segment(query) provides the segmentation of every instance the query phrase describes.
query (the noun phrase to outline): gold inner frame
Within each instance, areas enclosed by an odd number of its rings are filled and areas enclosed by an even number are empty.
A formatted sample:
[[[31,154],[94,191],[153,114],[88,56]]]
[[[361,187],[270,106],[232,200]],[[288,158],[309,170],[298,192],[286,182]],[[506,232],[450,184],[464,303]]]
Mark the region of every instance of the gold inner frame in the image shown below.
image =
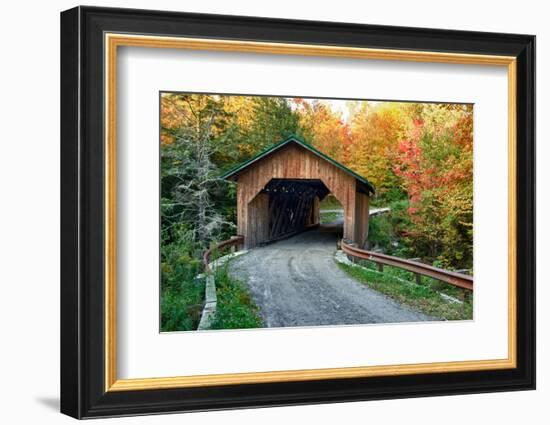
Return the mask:
[[[105,213],[105,391],[120,391],[260,383],[380,376],[491,370],[515,368],[517,363],[516,352],[516,254],[517,250],[516,227],[516,57],[502,56],[380,49],[298,44],[151,36],[105,33],[105,41]],[[122,379],[117,379],[116,366],[117,359],[116,290],[116,267],[117,263],[116,248],[116,187],[116,150],[117,48],[121,46],[201,50],[332,57],[420,62],[502,66],[507,67],[508,77],[508,358],[502,359],[352,367],[203,375]]]

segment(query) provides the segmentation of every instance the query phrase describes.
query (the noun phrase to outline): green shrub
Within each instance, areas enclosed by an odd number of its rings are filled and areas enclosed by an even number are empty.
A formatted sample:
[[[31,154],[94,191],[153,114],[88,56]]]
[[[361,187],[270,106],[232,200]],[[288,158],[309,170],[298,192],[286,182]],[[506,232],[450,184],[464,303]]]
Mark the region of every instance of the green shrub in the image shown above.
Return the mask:
[[[216,314],[210,329],[235,329],[258,328],[263,326],[262,321],[259,315],[259,310],[251,298],[249,292],[242,282],[234,279],[227,274],[227,264],[223,267],[219,267],[215,273],[217,304]]]
[[[377,216],[371,217],[369,221],[369,234],[368,239],[371,245],[371,248],[379,248],[388,253],[392,247],[391,245],[394,235],[392,224],[388,214],[383,214]]]
[[[195,279],[200,270],[200,262],[197,258],[197,249],[194,244],[184,237],[184,233],[180,232],[176,240],[161,245],[161,297],[160,301],[161,321],[161,332],[195,330],[199,322],[204,300],[204,281]]]

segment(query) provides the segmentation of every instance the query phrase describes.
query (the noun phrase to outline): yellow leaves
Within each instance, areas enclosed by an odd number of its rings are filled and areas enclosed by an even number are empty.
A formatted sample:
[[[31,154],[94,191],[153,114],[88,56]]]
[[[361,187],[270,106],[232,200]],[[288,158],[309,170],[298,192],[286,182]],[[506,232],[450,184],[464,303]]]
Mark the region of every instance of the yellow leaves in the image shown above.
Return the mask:
[[[299,99],[298,104],[297,111],[299,115],[299,122],[309,142],[321,151],[340,162],[343,162],[346,146],[346,140],[348,136],[348,130],[346,125],[342,119],[341,113],[333,111],[330,106],[322,102],[317,101],[309,102]]]
[[[350,151],[352,152],[346,165],[355,171],[371,180],[381,193],[386,189],[396,184],[397,180],[392,170],[392,166],[398,141],[403,137],[409,117],[406,113],[406,104],[395,102],[357,102],[352,104],[350,120]]]
[[[234,123],[245,131],[250,130],[255,118],[255,98],[250,96],[228,96],[224,98],[224,109],[229,113],[234,115]]]
[[[166,94],[166,93],[161,96],[161,127],[169,129],[174,129],[181,126],[189,114],[189,108],[183,100],[181,96],[174,94]]]
[[[161,131],[161,145],[168,145],[174,142],[174,137],[166,133],[165,131]]]

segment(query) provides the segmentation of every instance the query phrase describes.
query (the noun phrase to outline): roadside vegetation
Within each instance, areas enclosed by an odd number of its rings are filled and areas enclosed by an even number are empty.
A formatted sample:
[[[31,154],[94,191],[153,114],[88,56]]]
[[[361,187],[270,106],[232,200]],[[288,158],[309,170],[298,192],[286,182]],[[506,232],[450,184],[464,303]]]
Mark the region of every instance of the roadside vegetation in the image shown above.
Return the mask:
[[[453,253],[453,257],[461,259],[453,261],[441,251],[430,248],[428,244],[421,244],[417,238],[412,236],[410,229],[414,228],[414,224],[411,219],[408,212],[409,204],[407,200],[394,200],[386,203],[383,207],[389,207],[391,211],[370,218],[367,249],[406,259],[418,259],[437,267],[473,275],[473,265],[471,248],[467,249],[469,253]]]
[[[342,214],[337,212],[331,211],[326,212],[320,211],[320,224],[332,223],[342,217]]]
[[[215,317],[210,329],[235,329],[258,328],[263,326],[261,318],[259,314],[259,309],[253,301],[244,283],[231,277],[227,272],[228,262],[222,266],[216,269],[215,274],[217,301],[217,307]]]
[[[161,332],[196,330],[200,321],[205,301],[205,276],[199,277],[202,268],[202,264],[193,253],[189,251],[189,245],[182,244],[180,239],[180,243],[167,244],[162,246],[162,256],[165,260],[161,266],[162,289],[161,298]],[[244,283],[231,277],[227,271],[229,261],[216,268],[215,275],[217,302],[216,313],[210,329],[241,329],[262,327],[262,322],[258,308],[252,300]],[[222,254],[213,252],[213,259]]]
[[[371,201],[371,208],[390,207],[392,213],[372,218],[370,223],[369,248],[406,258],[419,258],[446,269],[473,271],[473,190],[472,186],[473,152],[473,105],[391,102],[348,101],[335,108],[335,101],[257,96],[229,96],[163,92],[160,99],[161,218],[161,331],[196,330],[204,298],[204,283],[194,278],[202,271],[200,259],[205,249],[236,234],[236,185],[219,179],[221,174],[291,135],[295,135],[353,171],[369,179],[376,189],[376,195]],[[224,302],[234,307],[233,299],[241,299],[246,306],[245,289],[237,290],[238,285],[227,285],[228,298],[222,298],[219,326],[231,326],[238,314],[224,313]],[[328,197],[321,210],[342,208],[337,201]],[[338,219],[338,213],[321,213],[323,223]],[[242,314],[243,327],[253,321],[247,314]]]
[[[383,272],[376,271],[376,266],[373,262],[361,261],[356,264],[362,267],[345,264],[337,263],[339,267],[351,276],[369,287],[390,297],[398,302],[409,306],[428,315],[443,320],[471,320],[473,316],[473,307],[471,295],[469,291],[423,276],[419,285],[416,281],[414,273],[403,270],[385,266]],[[441,293],[451,297],[459,302],[444,298]]]
[[[197,250],[191,242],[181,235],[169,243],[161,243],[161,332],[195,330],[199,322],[204,302],[205,280],[195,279],[201,268]]]

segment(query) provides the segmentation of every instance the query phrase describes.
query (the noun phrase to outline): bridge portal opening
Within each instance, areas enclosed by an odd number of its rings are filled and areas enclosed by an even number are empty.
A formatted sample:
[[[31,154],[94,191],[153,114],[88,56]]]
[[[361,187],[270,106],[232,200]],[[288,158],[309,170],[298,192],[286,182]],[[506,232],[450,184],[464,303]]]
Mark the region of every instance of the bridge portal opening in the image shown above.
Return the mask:
[[[330,192],[325,198],[321,200],[320,205],[320,225],[343,225],[344,217],[344,207],[340,201]]]
[[[255,229],[266,239],[255,241],[259,243],[273,242],[287,237],[316,226],[320,224],[320,202],[326,198],[330,191],[320,179],[286,179],[272,178],[249,204],[249,213],[254,216],[249,217],[265,229]]]

